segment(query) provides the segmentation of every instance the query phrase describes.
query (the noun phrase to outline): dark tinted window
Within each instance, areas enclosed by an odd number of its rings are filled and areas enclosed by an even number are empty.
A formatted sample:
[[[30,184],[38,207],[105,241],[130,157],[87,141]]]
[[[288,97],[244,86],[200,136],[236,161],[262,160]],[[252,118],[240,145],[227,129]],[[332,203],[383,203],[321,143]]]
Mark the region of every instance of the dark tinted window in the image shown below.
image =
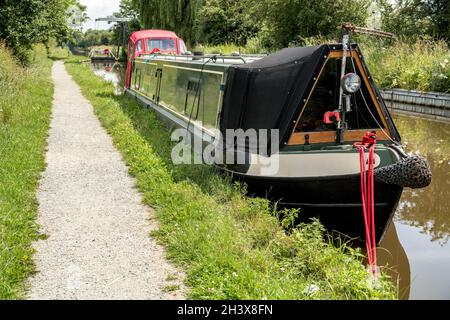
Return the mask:
[[[143,51],[143,42],[140,40],[137,44],[136,49],[136,53],[139,53]]]
[[[323,121],[324,114],[329,111],[334,111],[338,109],[339,101],[341,59],[329,59],[306,106],[296,131],[305,132],[331,131],[336,130],[336,124],[325,124]],[[361,90],[351,96],[352,111],[346,114],[346,120],[349,130],[357,130],[379,128],[378,123],[382,123],[364,80]],[[347,61],[347,72],[351,72],[354,70],[352,62],[349,58]],[[361,73],[357,68],[355,62],[356,72],[363,80]]]
[[[148,50],[151,51],[157,48],[158,49],[162,51],[175,51],[175,41],[172,39],[149,39],[148,42]]]

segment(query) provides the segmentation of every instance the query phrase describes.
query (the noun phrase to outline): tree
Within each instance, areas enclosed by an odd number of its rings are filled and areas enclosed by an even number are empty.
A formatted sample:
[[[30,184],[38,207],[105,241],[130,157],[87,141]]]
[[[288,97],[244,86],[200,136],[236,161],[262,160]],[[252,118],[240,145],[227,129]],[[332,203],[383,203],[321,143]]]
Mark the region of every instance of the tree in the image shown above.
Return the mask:
[[[96,30],[88,29],[83,35],[82,39],[76,44],[78,46],[84,48],[89,48],[89,47],[102,45],[104,46],[113,44],[113,33],[112,31],[104,30]]]
[[[419,37],[423,37],[430,36],[433,23],[429,14],[429,9],[424,0],[399,0],[394,3],[387,1],[382,2],[383,13],[382,24],[384,29],[404,38],[414,41]]]
[[[138,5],[141,18],[141,23],[144,28],[166,29],[174,31],[190,45],[195,41],[195,34],[197,19],[197,13],[203,2],[203,0],[179,0],[175,1],[171,0],[141,0],[139,1],[134,1],[134,5]]]
[[[450,39],[450,5],[448,0],[318,0],[172,0],[121,0],[125,4],[140,13],[141,27],[173,30],[190,44],[197,42],[215,44],[231,42],[244,46],[249,38],[253,38],[269,49],[276,49],[291,45],[302,45],[308,42],[309,37],[319,37],[330,38],[341,34],[337,27],[346,22],[351,22],[364,27],[372,14],[371,25],[379,28],[381,15],[381,28],[413,40],[418,37],[429,37]],[[377,17],[373,16],[375,6]]]
[[[80,44],[84,38],[83,29],[83,23],[90,19],[87,15],[86,10],[87,12],[87,7],[83,5],[77,0],[67,9],[66,13],[69,27],[68,35],[66,39],[66,44],[72,49]]]
[[[28,53],[34,43],[48,43],[52,38],[61,41],[67,37],[68,33],[67,18],[66,11],[70,5],[74,4],[75,0],[5,0],[0,3],[0,39],[3,39],[21,61],[25,64],[29,58]]]
[[[120,39],[124,43],[126,43],[130,36],[132,32],[136,31],[141,29],[140,14],[139,10],[140,6],[139,5],[139,1],[133,0],[121,0],[119,12],[113,14],[115,17],[126,18],[130,18],[131,20],[124,24],[125,32],[125,40],[122,39],[121,28],[119,24],[117,24],[112,28],[113,32],[113,40],[118,43]]]
[[[368,11],[367,9],[371,2],[370,0],[324,0],[320,1],[298,0],[266,0],[266,6],[261,7],[265,14],[265,26],[268,31],[267,36],[270,39],[265,42],[271,42],[271,46],[276,48],[288,46],[290,44],[302,44],[304,38],[315,36],[320,36],[331,37],[336,35],[338,26],[345,22],[351,22],[357,25],[364,25],[368,17]]]
[[[445,39],[450,44],[450,2],[447,0],[428,0],[427,3],[428,10],[432,21],[433,21],[432,29],[432,33],[435,39]]]
[[[139,9],[140,11],[140,5],[139,1],[135,0],[121,0],[121,2],[119,6],[119,11],[118,16],[131,18],[134,20],[139,20],[140,14]]]
[[[206,0],[199,12],[199,36],[204,42],[215,45],[223,43],[232,43],[244,46],[248,39],[256,34],[259,30],[258,24],[252,19],[248,5],[251,1],[241,0],[243,1],[225,0]]]
[[[87,12],[87,6],[81,4],[77,1],[70,6],[69,7],[66,12],[68,24],[69,28],[72,30],[82,31],[83,27],[83,23],[90,19],[87,15],[86,10]]]

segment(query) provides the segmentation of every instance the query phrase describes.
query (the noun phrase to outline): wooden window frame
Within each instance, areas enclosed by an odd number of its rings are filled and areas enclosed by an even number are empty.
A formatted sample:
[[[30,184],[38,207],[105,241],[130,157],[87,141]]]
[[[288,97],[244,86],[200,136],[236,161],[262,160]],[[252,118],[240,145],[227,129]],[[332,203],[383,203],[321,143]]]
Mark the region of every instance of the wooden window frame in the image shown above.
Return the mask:
[[[341,51],[331,51],[321,69],[319,74],[316,79],[311,91],[303,106],[303,108],[296,122],[294,129],[288,142],[288,145],[299,145],[336,142],[336,131],[308,132],[295,132],[296,128],[297,128],[305,110],[316,87],[316,86],[322,75],[326,65],[330,59],[342,58],[343,54]],[[368,89],[369,93],[384,126],[383,130],[376,129],[377,139],[381,141],[386,140],[391,140],[392,135],[390,131],[389,126],[382,112],[381,106],[371,85],[369,78],[364,69],[359,53],[354,49],[351,54],[362,76],[364,83]],[[363,130],[345,130],[343,136],[343,142],[349,142],[359,141],[369,129]],[[350,57],[350,53],[347,53],[347,57]]]

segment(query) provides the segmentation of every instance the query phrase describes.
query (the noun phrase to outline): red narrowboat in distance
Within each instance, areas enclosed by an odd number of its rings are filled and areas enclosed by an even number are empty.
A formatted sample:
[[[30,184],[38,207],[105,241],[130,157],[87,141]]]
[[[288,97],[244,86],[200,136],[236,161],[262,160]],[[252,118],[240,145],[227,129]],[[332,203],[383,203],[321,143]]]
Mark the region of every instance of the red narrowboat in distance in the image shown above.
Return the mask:
[[[131,65],[133,61],[141,56],[157,53],[164,54],[182,55],[188,53],[187,48],[183,40],[177,36],[174,32],[163,30],[143,30],[132,33],[128,43],[128,50],[127,73],[125,87],[129,89],[131,74]]]

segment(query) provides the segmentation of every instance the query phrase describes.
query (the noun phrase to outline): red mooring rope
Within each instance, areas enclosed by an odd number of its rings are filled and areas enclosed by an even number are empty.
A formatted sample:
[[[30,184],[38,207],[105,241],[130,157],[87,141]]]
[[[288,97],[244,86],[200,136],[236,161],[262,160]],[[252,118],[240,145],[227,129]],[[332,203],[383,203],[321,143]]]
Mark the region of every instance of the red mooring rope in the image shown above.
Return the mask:
[[[355,143],[354,147],[358,149],[360,157],[361,192],[363,212],[365,225],[366,243],[368,261],[370,270],[375,279],[378,277],[377,270],[376,241],[374,207],[374,151],[376,143],[376,133],[368,132],[363,138],[362,142]],[[365,149],[369,150],[367,174],[366,170]]]

